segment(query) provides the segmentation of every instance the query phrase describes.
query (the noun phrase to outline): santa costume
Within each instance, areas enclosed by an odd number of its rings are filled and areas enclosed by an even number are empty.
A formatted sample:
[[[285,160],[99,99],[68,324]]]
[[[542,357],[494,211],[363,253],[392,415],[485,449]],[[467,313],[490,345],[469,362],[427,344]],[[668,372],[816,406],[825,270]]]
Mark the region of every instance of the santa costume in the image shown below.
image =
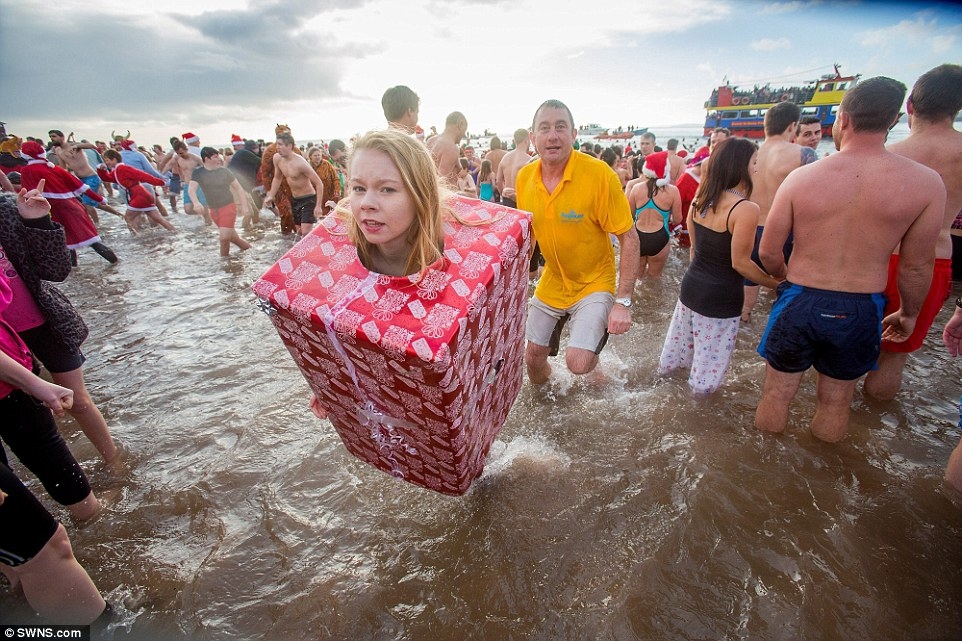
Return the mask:
[[[156,209],[155,197],[152,191],[144,187],[141,183],[145,182],[157,186],[163,186],[165,181],[140,170],[120,162],[110,171],[103,165],[97,166],[97,172],[102,180],[120,185],[125,191],[128,211],[148,211]]]
[[[66,237],[67,247],[73,250],[100,243],[100,237],[94,224],[84,207],[78,199],[80,195],[85,195],[98,202],[103,202],[103,198],[75,176],[64,169],[47,161],[43,145],[33,141],[27,141],[21,147],[20,154],[28,163],[20,169],[22,187],[29,191],[38,187],[40,181],[45,180],[42,194],[51,204],[51,219],[64,227]]]

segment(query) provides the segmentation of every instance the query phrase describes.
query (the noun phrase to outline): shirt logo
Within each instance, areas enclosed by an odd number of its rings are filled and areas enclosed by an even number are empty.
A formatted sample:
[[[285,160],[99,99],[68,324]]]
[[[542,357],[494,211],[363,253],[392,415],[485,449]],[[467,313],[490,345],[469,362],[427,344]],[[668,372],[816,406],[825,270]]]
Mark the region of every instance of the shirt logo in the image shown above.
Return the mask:
[[[584,218],[584,214],[577,213],[573,210],[569,212],[560,212],[560,221],[564,223],[577,223],[581,222]]]

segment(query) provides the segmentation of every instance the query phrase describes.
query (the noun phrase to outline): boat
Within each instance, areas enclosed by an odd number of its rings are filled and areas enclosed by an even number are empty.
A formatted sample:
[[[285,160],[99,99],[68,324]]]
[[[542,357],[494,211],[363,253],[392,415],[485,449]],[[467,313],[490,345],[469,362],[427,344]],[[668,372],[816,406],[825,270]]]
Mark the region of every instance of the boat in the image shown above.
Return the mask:
[[[624,132],[608,133],[606,132],[601,134],[594,136],[595,139],[604,140],[622,140],[629,139],[633,138],[635,134],[631,132]]]
[[[855,86],[861,75],[842,76],[837,63],[834,67],[834,74],[826,74],[815,80],[806,82],[801,85],[775,88],[771,84],[745,89],[726,84],[717,87],[705,104],[706,116],[703,135],[709,136],[716,127],[727,127],[733,135],[759,139],[764,138],[764,116],[767,110],[780,102],[791,101],[800,107],[802,116],[816,116],[820,119],[823,136],[831,137],[838,107],[846,91]]]
[[[646,126],[645,128],[635,129],[632,132],[634,136],[639,136],[644,134],[648,132],[648,128]]]
[[[607,129],[595,123],[589,123],[589,124],[578,126],[578,135],[594,135],[607,133]]]

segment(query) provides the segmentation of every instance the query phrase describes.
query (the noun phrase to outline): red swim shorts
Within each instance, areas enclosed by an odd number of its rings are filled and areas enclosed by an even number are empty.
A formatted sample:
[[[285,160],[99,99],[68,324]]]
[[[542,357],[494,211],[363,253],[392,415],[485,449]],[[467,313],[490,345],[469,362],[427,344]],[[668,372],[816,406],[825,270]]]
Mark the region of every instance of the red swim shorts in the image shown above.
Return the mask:
[[[922,345],[927,333],[951,291],[952,265],[951,259],[936,259],[934,268],[932,282],[919,314],[913,333],[907,341],[896,343],[882,340],[882,349],[889,352],[906,353],[917,351]],[[897,286],[899,255],[893,254],[890,259],[887,284],[885,290],[888,301],[885,311],[886,316],[900,309],[900,298]]]
[[[220,228],[227,228],[234,229],[236,221],[236,203],[232,203],[220,208],[210,208],[210,214],[211,218],[216,225]]]

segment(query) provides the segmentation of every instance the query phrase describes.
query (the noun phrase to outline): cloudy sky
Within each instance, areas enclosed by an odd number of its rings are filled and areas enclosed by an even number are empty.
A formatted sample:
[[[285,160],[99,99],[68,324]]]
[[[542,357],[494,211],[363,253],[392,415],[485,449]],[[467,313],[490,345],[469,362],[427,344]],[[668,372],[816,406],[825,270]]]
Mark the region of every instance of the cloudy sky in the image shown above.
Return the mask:
[[[921,73],[943,62],[962,62],[962,8],[952,3],[825,1],[752,2],[745,0],[191,0],[56,0],[0,0],[0,117],[12,134],[44,136],[51,127],[76,132],[78,138],[105,139],[112,130],[127,131],[141,144],[165,143],[170,136],[193,131],[206,143],[224,145],[233,132],[248,138],[272,138],[274,123],[288,123],[298,139],[343,137],[384,125],[379,98],[387,87],[402,83],[411,87],[421,96],[421,126],[442,128],[445,115],[456,109],[466,114],[472,133],[488,128],[505,134],[529,124],[534,108],[546,98],[560,98],[570,106],[578,123],[596,122],[608,127],[670,125],[701,122],[703,102],[726,76],[734,84],[773,81],[778,85],[813,79],[839,63],[844,73],[893,76],[910,86]]]

